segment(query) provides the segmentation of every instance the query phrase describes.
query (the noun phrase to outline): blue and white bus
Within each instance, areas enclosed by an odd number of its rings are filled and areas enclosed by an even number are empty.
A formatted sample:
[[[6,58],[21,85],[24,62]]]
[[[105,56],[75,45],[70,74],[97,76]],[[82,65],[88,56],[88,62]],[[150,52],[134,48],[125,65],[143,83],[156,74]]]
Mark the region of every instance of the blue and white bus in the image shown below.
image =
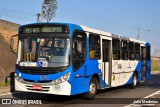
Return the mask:
[[[150,47],[150,43],[130,38],[124,37],[114,34],[107,32],[102,31],[74,24],[66,23],[34,23],[20,26],[18,36],[18,52],[15,70],[15,90],[17,91],[30,92],[50,94],[59,95],[67,95],[67,96],[79,94],[83,94],[84,98],[89,99],[93,99],[95,96],[98,90],[125,85],[129,85],[130,87],[135,88],[137,84],[150,78],[151,66]]]

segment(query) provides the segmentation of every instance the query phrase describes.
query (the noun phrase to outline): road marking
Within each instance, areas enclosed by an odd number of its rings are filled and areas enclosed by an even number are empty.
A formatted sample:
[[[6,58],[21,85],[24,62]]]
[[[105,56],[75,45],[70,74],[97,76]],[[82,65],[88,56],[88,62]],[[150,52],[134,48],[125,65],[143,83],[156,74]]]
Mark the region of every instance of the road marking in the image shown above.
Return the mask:
[[[157,91],[141,99],[138,100],[140,100],[149,98],[153,98],[154,95],[160,94],[160,90],[158,91]],[[130,104],[123,107],[139,107],[143,105],[144,104],[132,104],[134,103]],[[152,103],[153,107],[155,104],[153,105]]]
[[[143,98],[150,98],[150,97],[160,93],[160,90],[152,94],[145,97]]]
[[[11,92],[4,94],[0,94],[0,96],[3,96],[12,94],[23,93],[21,92],[16,92],[10,93]]]

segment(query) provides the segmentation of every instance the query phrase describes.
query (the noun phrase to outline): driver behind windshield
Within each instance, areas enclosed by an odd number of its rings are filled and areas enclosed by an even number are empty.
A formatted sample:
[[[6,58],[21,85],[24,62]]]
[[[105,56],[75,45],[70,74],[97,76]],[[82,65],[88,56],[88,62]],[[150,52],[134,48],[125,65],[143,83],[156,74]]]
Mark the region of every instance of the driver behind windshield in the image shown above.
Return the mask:
[[[42,47],[42,44],[44,48],[40,49],[43,51],[44,51],[42,56],[48,57],[49,59],[53,56],[64,56],[64,42],[62,40],[58,40],[54,41],[55,40],[49,40],[46,44],[44,39],[41,39],[40,43]]]

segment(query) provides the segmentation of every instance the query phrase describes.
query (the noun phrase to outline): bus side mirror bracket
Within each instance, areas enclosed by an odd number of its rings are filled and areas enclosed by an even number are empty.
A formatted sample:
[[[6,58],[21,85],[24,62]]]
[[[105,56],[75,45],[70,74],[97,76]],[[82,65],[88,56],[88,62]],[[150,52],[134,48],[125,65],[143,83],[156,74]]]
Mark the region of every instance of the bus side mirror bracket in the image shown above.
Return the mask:
[[[10,42],[10,50],[12,50],[14,45],[14,38],[11,37]]]
[[[17,54],[17,49],[14,48],[14,40],[15,42],[14,37],[17,37],[19,35],[15,35],[11,37],[10,42],[10,51],[15,54]]]

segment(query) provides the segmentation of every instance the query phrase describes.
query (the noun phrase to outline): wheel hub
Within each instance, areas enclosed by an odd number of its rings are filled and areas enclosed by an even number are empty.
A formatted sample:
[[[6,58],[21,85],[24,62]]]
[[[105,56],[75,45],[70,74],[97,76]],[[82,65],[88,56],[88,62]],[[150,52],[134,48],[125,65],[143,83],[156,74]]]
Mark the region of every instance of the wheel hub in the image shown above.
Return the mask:
[[[91,83],[90,86],[90,92],[91,94],[95,94],[96,90],[96,85],[93,83]]]

